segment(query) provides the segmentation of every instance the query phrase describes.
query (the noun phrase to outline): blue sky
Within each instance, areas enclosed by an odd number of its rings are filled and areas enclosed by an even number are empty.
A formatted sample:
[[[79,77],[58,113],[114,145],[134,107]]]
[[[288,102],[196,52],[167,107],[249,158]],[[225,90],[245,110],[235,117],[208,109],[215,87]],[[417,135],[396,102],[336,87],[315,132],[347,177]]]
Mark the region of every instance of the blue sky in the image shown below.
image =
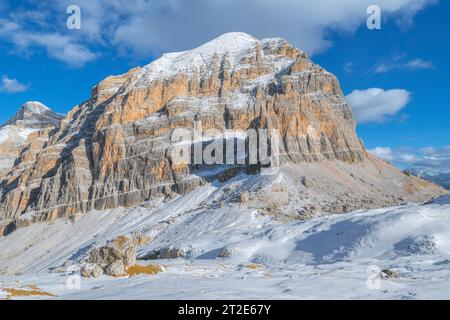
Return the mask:
[[[450,141],[449,118],[450,89],[447,77],[450,70],[450,2],[441,0],[381,0],[377,1],[351,0],[334,1],[252,0],[237,1],[231,0],[206,1],[163,0],[90,0],[1,1],[0,9],[0,123],[9,119],[23,103],[29,100],[41,101],[58,112],[65,113],[75,105],[89,98],[91,87],[108,75],[123,73],[135,66],[149,63],[163,52],[191,49],[225,32],[237,31],[248,32],[260,38],[276,36],[283,37],[312,56],[313,60],[335,74],[339,79],[344,93],[353,104],[358,121],[358,133],[368,147],[380,156],[403,167],[418,166],[437,171],[450,171]],[[371,4],[378,4],[382,10],[382,30],[369,30],[366,26],[366,8]],[[69,4],[77,4],[81,9],[81,30],[68,30],[66,26],[66,9]]]

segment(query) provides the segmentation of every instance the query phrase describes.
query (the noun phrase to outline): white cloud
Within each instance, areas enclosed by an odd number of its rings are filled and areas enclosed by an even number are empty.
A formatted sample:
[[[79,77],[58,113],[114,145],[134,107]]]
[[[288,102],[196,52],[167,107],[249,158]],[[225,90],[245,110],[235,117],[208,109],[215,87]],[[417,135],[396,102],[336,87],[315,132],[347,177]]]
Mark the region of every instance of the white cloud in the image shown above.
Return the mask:
[[[112,47],[119,52],[127,51],[135,56],[147,57],[164,52],[190,49],[227,32],[240,31],[252,34],[259,38],[270,37],[284,37],[301,49],[311,54],[320,53],[333,44],[327,36],[331,30],[352,33],[360,26],[364,26],[368,16],[366,10],[369,5],[373,4],[373,0],[342,0],[338,1],[324,0],[245,0],[197,0],[193,1],[183,0],[77,0],[76,4],[81,8],[82,27],[80,31],[68,32],[65,28],[64,14],[68,5],[74,4],[72,0],[55,0],[51,1],[35,3],[35,10],[28,8],[21,10],[32,14],[22,14],[20,19],[11,17],[20,13],[10,12],[7,19],[8,28],[14,28],[14,32],[2,33],[0,23],[0,38],[6,38],[16,46],[25,50],[35,47],[42,47],[53,57],[73,66],[79,66],[95,59],[96,55],[91,48],[109,49]],[[389,18],[410,23],[415,14],[437,0],[378,0],[377,4],[382,8],[383,18]],[[20,21],[21,25],[13,24],[12,21]]]
[[[410,61],[405,64],[405,68],[413,70],[420,69],[434,69],[434,67],[433,63],[430,62],[422,59],[415,59]]]
[[[382,122],[397,114],[409,103],[411,94],[407,90],[399,89],[385,90],[378,88],[372,88],[365,90],[356,90],[344,97],[351,107],[355,117],[358,123],[378,122]]]
[[[394,156],[391,148],[389,147],[376,147],[376,148],[369,150],[368,151],[373,154],[382,159],[388,161],[392,161],[394,158]]]
[[[353,62],[349,62],[345,64],[344,64],[343,68],[344,72],[349,73],[351,73],[352,72],[355,65]]]
[[[15,36],[15,42],[24,50],[33,46],[39,46],[44,47],[47,51],[48,55],[59,60],[72,67],[80,67],[91,61],[96,60],[96,55],[86,47],[73,41],[70,37],[54,33],[52,34],[22,34],[19,36]]]
[[[433,63],[429,61],[419,58],[414,59],[410,60],[406,60],[404,55],[394,55],[379,63],[374,66],[373,71],[375,74],[386,73],[395,70],[411,70],[409,71],[418,70],[425,70],[434,69],[435,67]]]
[[[382,159],[393,163],[404,169],[415,168],[430,174],[446,173],[450,172],[450,145],[448,145],[440,148],[434,147],[428,147],[419,149],[403,148],[377,147],[368,151]]]
[[[431,147],[427,147],[420,149],[420,152],[426,155],[431,156],[438,156],[444,153],[450,155],[450,145],[448,145],[441,148]]]
[[[319,53],[333,45],[327,36],[331,30],[352,33],[360,26],[364,26],[368,16],[366,10],[369,5],[373,4],[373,0],[277,0],[194,0],[77,0],[76,4],[81,8],[81,30],[72,32],[65,29],[65,14],[67,6],[73,4],[73,0],[54,0],[46,2],[36,2],[33,9],[28,7],[19,12],[10,12],[0,23],[0,38],[7,39],[17,47],[26,51],[38,47],[44,48],[50,56],[73,66],[80,66],[97,58],[92,48],[111,49],[132,54],[135,56],[146,57],[164,52],[190,49],[227,32],[240,31],[252,34],[259,38],[270,37],[284,37],[299,48],[311,54]],[[415,14],[437,0],[378,0],[377,4],[382,8],[383,18],[389,18],[410,23]],[[20,20],[20,25],[11,22]]]
[[[0,18],[0,38],[5,39],[14,45],[13,51],[22,53],[28,55],[36,48],[44,48],[49,56],[61,61],[69,66],[76,67],[82,66],[96,58],[96,54],[84,45],[80,44],[76,39],[68,35],[63,35],[56,32],[42,32],[28,31],[22,26],[10,20]],[[39,20],[40,25],[44,23]]]
[[[306,0],[302,1],[292,0],[258,0],[236,1],[226,0],[212,1],[208,0],[163,2],[157,1],[138,1],[134,0],[134,9],[128,10],[129,18],[115,30],[113,39],[114,43],[126,46],[136,51],[146,53],[157,48],[166,51],[185,49],[202,43],[220,34],[231,31],[241,31],[250,33],[260,38],[278,36],[286,38],[299,48],[311,54],[317,53],[328,49],[332,44],[325,34],[330,30],[338,30],[348,32],[354,32],[359,26],[364,25],[367,17],[366,8],[374,2],[370,0],[343,0],[339,1],[319,0]],[[422,0],[379,0],[377,4],[381,6],[384,16],[392,16],[413,15],[424,6],[434,1]],[[116,5],[119,1],[115,3],[117,9],[122,9],[123,5]]]
[[[9,93],[17,93],[26,91],[29,87],[29,85],[20,83],[19,81],[13,78],[9,78],[7,75],[3,75],[0,82],[0,92]]]

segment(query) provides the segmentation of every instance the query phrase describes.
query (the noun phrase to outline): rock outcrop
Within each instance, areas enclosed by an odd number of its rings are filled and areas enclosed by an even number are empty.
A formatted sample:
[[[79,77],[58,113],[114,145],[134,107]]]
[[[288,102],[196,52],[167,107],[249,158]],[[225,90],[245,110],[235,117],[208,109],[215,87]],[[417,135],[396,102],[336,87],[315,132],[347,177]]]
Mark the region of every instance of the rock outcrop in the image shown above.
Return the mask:
[[[117,261],[121,261],[125,267],[127,267],[135,264],[137,255],[136,250],[136,246],[134,242],[131,238],[125,236],[121,236],[114,239],[106,245],[102,247],[93,249],[90,253],[88,263],[100,265],[104,267],[112,264]]]
[[[114,276],[121,276],[125,275],[127,268],[135,265],[137,258],[137,250],[135,242],[130,238],[126,236],[121,236],[114,239],[104,246],[103,247],[95,248],[90,252],[89,257],[81,270],[81,274],[85,277],[97,277],[103,274]]]
[[[35,138],[32,145],[22,150],[15,166],[1,184],[0,230],[5,234],[19,227],[33,222],[50,220],[96,209],[100,210],[114,207],[139,205],[156,194],[162,194],[171,198],[177,193],[181,194],[194,189],[212,176],[227,179],[241,170],[257,173],[260,163],[254,168],[236,161],[226,166],[214,166],[214,170],[207,170],[206,166],[173,161],[173,147],[172,134],[176,128],[188,128],[192,134],[196,123],[204,129],[229,130],[233,132],[250,129],[273,129],[280,133],[280,153],[283,162],[316,162],[324,160],[353,163],[366,161],[367,152],[355,133],[355,123],[350,107],[346,104],[337,79],[333,75],[311,61],[306,54],[282,39],[257,39],[244,33],[231,33],[222,36],[198,48],[184,52],[166,54],[149,65],[131,70],[124,75],[108,77],[93,88],[91,98],[69,112],[58,130],[44,134],[48,141],[40,145]]]

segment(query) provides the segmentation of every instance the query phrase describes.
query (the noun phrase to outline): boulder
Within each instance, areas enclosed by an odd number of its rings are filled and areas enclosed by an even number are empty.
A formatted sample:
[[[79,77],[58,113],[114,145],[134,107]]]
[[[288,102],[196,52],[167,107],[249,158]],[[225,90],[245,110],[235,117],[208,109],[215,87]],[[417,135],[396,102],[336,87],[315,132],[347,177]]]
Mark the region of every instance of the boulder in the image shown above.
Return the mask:
[[[125,236],[121,236],[114,239],[104,246],[102,247],[93,249],[90,254],[88,261],[90,263],[102,265],[109,265],[117,261],[121,261],[125,267],[127,267],[135,264],[137,258],[136,245],[134,241],[130,238]]]
[[[160,249],[154,250],[150,252],[141,258],[143,260],[168,259],[175,259],[183,257],[186,255],[183,249],[177,248],[167,247]]]
[[[185,257],[185,253],[184,250],[177,248],[162,248],[158,256],[159,259],[174,259],[182,257]]]

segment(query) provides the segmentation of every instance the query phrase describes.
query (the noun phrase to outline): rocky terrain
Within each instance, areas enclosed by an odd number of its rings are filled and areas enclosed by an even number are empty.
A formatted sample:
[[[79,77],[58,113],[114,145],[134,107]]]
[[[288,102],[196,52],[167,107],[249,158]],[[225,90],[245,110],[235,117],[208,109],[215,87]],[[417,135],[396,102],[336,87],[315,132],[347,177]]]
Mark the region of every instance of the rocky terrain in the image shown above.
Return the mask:
[[[245,163],[232,162],[225,165],[198,165],[174,161],[172,151],[176,143],[171,137],[176,128],[185,128],[193,132],[197,122],[204,130],[213,129],[235,133],[247,130],[275,129],[280,135],[281,171],[289,174],[288,182],[276,185],[266,194],[261,186],[241,195],[232,195],[247,205],[255,205],[281,219],[303,219],[319,212],[344,212],[354,208],[370,208],[422,201],[445,194],[443,190],[418,178],[408,176],[369,154],[355,133],[355,123],[350,107],[345,103],[337,78],[311,61],[306,54],[282,39],[258,39],[243,33],[231,33],[222,36],[194,50],[167,54],[146,66],[133,69],[124,75],[108,77],[93,88],[91,98],[72,109],[56,130],[41,130],[28,139],[26,147],[22,148],[13,168],[1,182],[0,233],[6,235],[17,229],[35,222],[49,221],[62,217],[70,218],[89,211],[141,205],[161,196],[168,201],[214,180],[225,181],[240,173],[257,174],[265,167],[275,167],[273,163],[263,163],[260,154],[255,165],[250,165],[248,155],[244,152]],[[200,142],[201,150],[207,150],[208,138],[192,143],[192,149]],[[292,210],[281,210],[288,205]]]
[[[20,154],[21,150],[24,146],[28,137],[33,134],[33,139],[42,139],[43,136],[39,134],[34,134],[38,131],[43,129],[50,130],[59,126],[59,123],[63,116],[57,114],[44,105],[38,102],[34,102],[30,101],[21,106],[18,112],[8,121],[4,124],[0,126],[0,180],[5,176],[14,165],[15,161]]]

